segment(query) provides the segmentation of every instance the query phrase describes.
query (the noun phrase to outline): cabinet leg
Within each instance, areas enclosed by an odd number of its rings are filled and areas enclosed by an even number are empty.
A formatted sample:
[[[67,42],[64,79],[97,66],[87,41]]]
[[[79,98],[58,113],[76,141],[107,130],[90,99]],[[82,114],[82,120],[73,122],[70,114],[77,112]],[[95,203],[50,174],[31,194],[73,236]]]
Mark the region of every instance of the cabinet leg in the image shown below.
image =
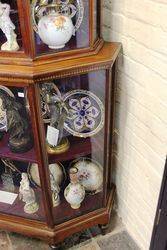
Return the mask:
[[[106,235],[108,231],[109,225],[110,224],[106,224],[104,225],[99,225],[99,226],[101,230],[102,235]]]

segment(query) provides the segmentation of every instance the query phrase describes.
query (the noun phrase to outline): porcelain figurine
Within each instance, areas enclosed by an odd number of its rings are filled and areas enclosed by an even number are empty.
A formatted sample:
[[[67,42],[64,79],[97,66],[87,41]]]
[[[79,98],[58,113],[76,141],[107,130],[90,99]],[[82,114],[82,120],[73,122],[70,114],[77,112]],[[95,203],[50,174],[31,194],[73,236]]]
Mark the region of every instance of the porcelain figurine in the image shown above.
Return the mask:
[[[70,168],[70,183],[66,188],[64,192],[65,199],[66,199],[69,204],[70,204],[73,209],[78,209],[80,206],[85,197],[85,190],[83,186],[79,183],[77,175],[78,171],[78,169],[74,167]]]
[[[6,37],[7,41],[1,46],[1,50],[11,51],[15,51],[19,50],[19,46],[16,39],[17,36],[14,30],[15,30],[15,26],[12,22],[10,18],[10,5],[5,3],[1,3],[0,1],[0,29],[2,30]]]
[[[37,212],[39,208],[39,206],[37,202],[36,201],[35,193],[33,189],[30,186],[30,184],[27,173],[22,173],[22,179],[20,183],[19,194],[20,199],[25,203],[24,209],[25,213],[32,214]]]
[[[55,207],[59,205],[60,203],[60,198],[59,196],[60,188],[55,179],[53,174],[50,172],[50,180],[52,195],[52,199],[53,207]]]
[[[83,5],[82,0],[77,0],[77,7],[72,4],[71,5],[69,0],[53,0],[51,4],[46,4],[48,3],[38,5],[36,0],[32,5],[32,9],[34,25],[34,28],[43,42],[49,46],[49,48],[54,49],[60,49],[64,47],[65,47],[66,43],[68,43],[72,36],[73,35],[75,35],[76,30],[79,28],[82,22],[84,9]],[[75,26],[74,25],[72,19],[76,14],[78,12],[77,19]],[[38,22],[36,21],[38,18]]]
[[[27,151],[31,149],[33,145],[33,141],[29,122],[27,117],[23,116],[23,108],[22,104],[16,101],[14,97],[9,96],[4,90],[0,89],[0,100],[2,100],[3,104],[3,105],[2,109],[5,110],[7,119],[7,130],[9,134],[9,146],[11,151],[17,153],[22,153]]]

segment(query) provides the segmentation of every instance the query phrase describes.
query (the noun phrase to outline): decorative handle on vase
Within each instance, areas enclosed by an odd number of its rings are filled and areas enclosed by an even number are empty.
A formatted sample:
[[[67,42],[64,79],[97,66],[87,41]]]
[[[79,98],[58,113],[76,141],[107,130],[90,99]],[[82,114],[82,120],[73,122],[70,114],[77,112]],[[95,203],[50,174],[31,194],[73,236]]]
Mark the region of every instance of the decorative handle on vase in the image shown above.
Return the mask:
[[[38,0],[33,0],[31,6],[32,15],[33,25],[34,30],[38,33],[38,28],[37,19],[39,19],[39,20],[44,16],[47,9],[49,7],[55,8],[55,12],[57,12],[63,15],[65,15],[72,19],[77,13],[77,18],[76,23],[74,26],[74,31],[73,35],[75,35],[75,33],[79,28],[83,20],[84,12],[84,8],[83,1],[81,0],[77,0],[77,6],[74,6],[76,5],[70,3],[70,0],[63,1],[61,0],[52,0],[54,1],[50,4],[48,4],[48,0],[41,0],[39,4],[38,5]],[[61,9],[60,7],[61,5]]]

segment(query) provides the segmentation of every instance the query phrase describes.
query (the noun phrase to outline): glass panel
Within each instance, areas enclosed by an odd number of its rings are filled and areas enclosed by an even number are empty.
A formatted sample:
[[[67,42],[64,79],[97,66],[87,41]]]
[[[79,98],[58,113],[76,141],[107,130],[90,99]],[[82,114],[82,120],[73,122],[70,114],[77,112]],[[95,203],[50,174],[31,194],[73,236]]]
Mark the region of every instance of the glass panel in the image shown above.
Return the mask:
[[[39,55],[47,53],[52,53],[77,49],[81,48],[85,48],[89,47],[89,1],[77,0],[70,1],[72,3],[65,3],[69,1],[65,1],[49,0],[44,1],[36,0],[31,1],[32,7],[32,15],[34,28],[35,32],[34,33],[36,49],[36,54]],[[47,7],[41,7],[41,5],[47,3]]]
[[[35,150],[36,146],[33,134],[32,117],[28,98],[29,94],[29,87],[13,87],[0,85],[0,212],[37,220],[44,220],[44,211],[42,199],[42,194],[40,186],[37,155]]]
[[[1,50],[6,51],[15,51],[22,50],[22,39],[21,35],[19,19],[18,14],[17,1],[15,0],[12,1],[8,0],[3,0],[0,4],[0,42]]]
[[[40,220],[44,221],[44,211],[41,195],[41,190],[39,186],[35,182],[37,178],[34,172],[35,167],[37,171],[37,164],[33,163],[24,162],[18,161],[13,161],[7,158],[0,158],[0,212],[5,214],[14,215],[22,217],[36,220]]]
[[[54,220],[56,224],[99,208],[103,207],[103,172],[105,166],[104,157],[105,137],[104,139],[105,107],[106,85],[106,70],[101,70],[77,76],[56,80],[50,83],[40,85],[41,97],[41,103],[43,118],[45,125],[47,141],[47,149],[48,153],[51,182],[52,197],[54,205]]]

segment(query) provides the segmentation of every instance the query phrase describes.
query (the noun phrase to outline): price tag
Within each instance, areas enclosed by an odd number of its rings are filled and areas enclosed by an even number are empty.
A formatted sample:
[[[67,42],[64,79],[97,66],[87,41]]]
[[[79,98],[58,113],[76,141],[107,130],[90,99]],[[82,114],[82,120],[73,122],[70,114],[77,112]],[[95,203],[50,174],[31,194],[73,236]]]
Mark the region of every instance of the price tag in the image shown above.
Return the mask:
[[[24,98],[24,96],[25,96],[23,92],[18,92],[18,97]]]
[[[19,195],[17,194],[4,191],[0,191],[0,202],[12,205],[17,197]]]
[[[59,135],[59,130],[51,126],[48,126],[47,129],[47,141],[50,145],[54,147],[57,146]]]

